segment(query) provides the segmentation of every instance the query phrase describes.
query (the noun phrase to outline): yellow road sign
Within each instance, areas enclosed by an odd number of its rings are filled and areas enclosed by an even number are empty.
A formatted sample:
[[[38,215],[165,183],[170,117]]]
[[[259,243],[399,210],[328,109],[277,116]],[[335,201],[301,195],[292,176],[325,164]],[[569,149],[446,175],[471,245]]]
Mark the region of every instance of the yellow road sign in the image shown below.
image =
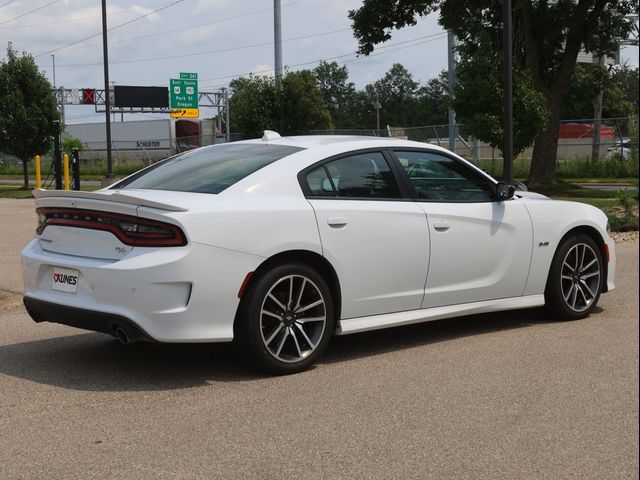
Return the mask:
[[[170,115],[173,118],[199,118],[199,108],[184,108],[182,109],[176,109],[171,112]]]

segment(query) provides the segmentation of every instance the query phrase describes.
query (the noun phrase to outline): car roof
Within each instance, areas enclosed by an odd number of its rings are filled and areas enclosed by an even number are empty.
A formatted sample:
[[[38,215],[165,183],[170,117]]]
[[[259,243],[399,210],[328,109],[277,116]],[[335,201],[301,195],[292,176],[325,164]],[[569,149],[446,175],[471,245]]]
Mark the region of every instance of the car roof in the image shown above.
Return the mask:
[[[281,137],[268,140],[258,139],[245,140],[233,143],[263,144],[272,145],[287,145],[305,149],[320,148],[330,146],[336,146],[340,145],[345,151],[369,147],[373,148],[380,147],[407,147],[429,149],[450,152],[444,148],[434,144],[429,143],[412,141],[394,137],[383,137],[359,135],[305,135],[303,136],[293,136]]]

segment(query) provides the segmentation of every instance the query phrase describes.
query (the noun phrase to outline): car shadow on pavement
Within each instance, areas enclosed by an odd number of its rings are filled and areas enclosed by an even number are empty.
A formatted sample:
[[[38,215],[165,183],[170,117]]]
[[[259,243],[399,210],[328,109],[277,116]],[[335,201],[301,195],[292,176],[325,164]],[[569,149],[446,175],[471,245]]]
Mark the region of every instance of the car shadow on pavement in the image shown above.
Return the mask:
[[[87,333],[0,346],[0,373],[41,383],[79,391],[159,391],[192,388],[215,382],[238,382],[262,379],[266,376],[250,371],[232,344],[140,344],[124,345],[103,334]],[[395,328],[333,338],[320,364],[329,364],[466,337],[519,328],[551,322],[541,309],[532,309],[447,319]]]
[[[210,382],[241,381],[251,380],[264,377],[249,370],[243,363],[231,344],[158,344],[140,343],[125,345],[106,335],[97,333],[85,333],[74,335],[0,346],[0,373],[58,387],[84,391],[159,391],[191,388],[205,385]]]
[[[338,362],[404,349],[447,341],[469,336],[474,336],[556,322],[550,318],[543,308],[526,309],[474,315],[433,321],[358,334],[334,337],[320,363],[329,363]],[[593,313],[597,313],[602,310],[597,306]]]

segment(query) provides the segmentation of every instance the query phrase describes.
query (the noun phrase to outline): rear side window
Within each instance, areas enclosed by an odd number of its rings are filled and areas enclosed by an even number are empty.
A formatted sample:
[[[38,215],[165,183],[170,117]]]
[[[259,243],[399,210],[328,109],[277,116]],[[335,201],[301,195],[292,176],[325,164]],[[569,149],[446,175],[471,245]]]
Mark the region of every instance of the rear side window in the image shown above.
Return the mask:
[[[289,146],[262,144],[242,144],[226,144],[187,152],[161,162],[113,186],[112,188],[129,189],[150,189],[217,194],[261,168],[282,158],[302,150],[302,148]]]
[[[312,196],[363,198],[377,198],[386,199],[401,198],[401,193],[395,178],[384,156],[379,151],[348,156],[327,163],[309,172],[305,178]]]

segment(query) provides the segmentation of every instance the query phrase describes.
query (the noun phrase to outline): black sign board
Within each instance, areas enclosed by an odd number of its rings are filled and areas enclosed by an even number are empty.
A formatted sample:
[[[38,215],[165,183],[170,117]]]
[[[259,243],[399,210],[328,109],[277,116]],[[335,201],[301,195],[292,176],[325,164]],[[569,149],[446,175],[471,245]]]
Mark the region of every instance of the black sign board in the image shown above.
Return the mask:
[[[125,86],[116,85],[114,88],[114,107],[123,108],[136,107],[159,108],[169,108],[169,98],[168,87]]]

